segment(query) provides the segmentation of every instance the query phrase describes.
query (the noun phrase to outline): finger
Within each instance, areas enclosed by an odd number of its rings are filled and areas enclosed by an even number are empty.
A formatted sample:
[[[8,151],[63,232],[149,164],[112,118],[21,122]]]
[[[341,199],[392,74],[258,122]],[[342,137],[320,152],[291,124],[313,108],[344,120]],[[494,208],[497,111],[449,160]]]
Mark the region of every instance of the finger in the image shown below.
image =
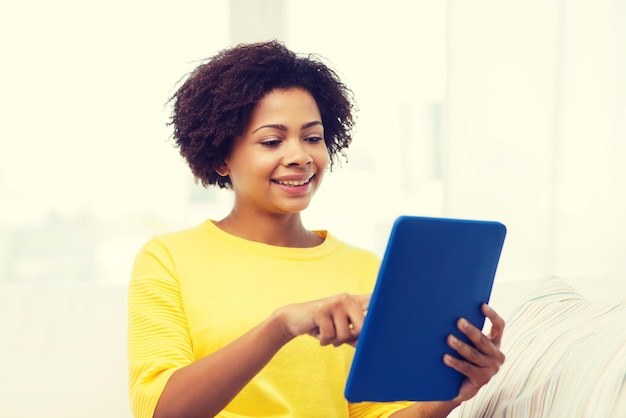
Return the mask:
[[[464,361],[453,356],[445,353],[444,358],[444,363],[449,366],[466,376],[472,380],[471,377],[477,374],[480,369],[476,366],[466,361]]]
[[[505,326],[505,322],[503,318],[498,315],[488,304],[482,304],[482,310],[486,317],[488,318],[492,325],[489,333],[489,337],[493,344],[500,348],[501,341]]]
[[[351,333],[354,335],[359,335],[362,329],[363,324],[365,315],[365,310],[367,307],[367,303],[369,303],[370,295],[359,295],[355,297],[354,302],[347,305],[346,307],[346,311],[350,325]],[[366,300],[366,308],[363,308],[363,301]]]
[[[339,317],[335,318],[334,322],[335,328],[335,335],[334,340],[330,341],[333,345],[338,346],[345,342],[350,341],[356,339],[356,337],[353,333],[349,319],[346,315],[342,315]]]
[[[484,334],[477,328],[470,323],[466,319],[462,318],[457,322],[458,329],[467,336],[474,346],[469,345],[459,341],[463,351],[459,353],[467,359],[475,364],[485,367],[498,367],[504,363],[505,358],[504,354],[500,351],[499,346],[497,346]]]
[[[364,307],[369,303],[370,295],[352,295],[344,293],[329,298],[321,301],[323,302],[314,315],[313,321],[317,328],[317,333],[311,333],[309,334],[319,339],[322,345],[332,344],[336,346],[347,342],[351,342],[355,341],[362,328],[364,313]]]
[[[358,295],[355,295],[355,298],[359,301],[361,309],[361,311],[365,311],[368,309],[371,298],[371,294],[362,294]]]
[[[477,328],[464,318],[458,319],[457,325],[458,329],[465,334],[478,350],[488,355],[498,351],[498,347],[484,334]]]
[[[320,315],[314,320],[317,325],[317,335],[310,334],[319,340],[321,345],[327,345],[333,342],[336,338],[336,333],[333,319],[331,317],[324,315]]]
[[[364,314],[360,297],[347,295],[341,299],[341,303],[335,311],[333,317],[336,335],[336,340],[332,342],[335,345],[339,345],[347,342],[356,340],[361,330],[363,322]]]
[[[462,357],[469,362],[477,366],[482,367],[487,367],[489,364],[489,359],[481,352],[474,347],[460,340],[453,335],[449,335],[447,339],[448,345],[458,353]]]
[[[319,338],[322,345],[332,344],[336,346],[341,344],[349,339],[353,339],[352,331],[350,328],[350,321],[348,317],[347,311],[351,305],[353,310],[361,311],[360,304],[355,297],[346,293],[343,293],[326,299],[315,315],[315,322],[320,330],[320,334]]]
[[[443,360],[445,364],[463,374],[466,378],[469,384],[474,387],[474,393],[490,380],[497,370],[493,369],[478,367],[466,361],[456,358],[449,354],[445,354]]]

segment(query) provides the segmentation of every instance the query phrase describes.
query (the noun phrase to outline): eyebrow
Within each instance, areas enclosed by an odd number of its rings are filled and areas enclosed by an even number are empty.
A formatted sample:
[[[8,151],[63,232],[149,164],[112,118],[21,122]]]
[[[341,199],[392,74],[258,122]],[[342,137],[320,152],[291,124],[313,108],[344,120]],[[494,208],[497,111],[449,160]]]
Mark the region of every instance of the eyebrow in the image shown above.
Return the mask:
[[[263,125],[255,129],[252,133],[254,133],[262,129],[267,128],[276,129],[282,131],[287,131],[288,129],[285,125],[279,124],[266,124],[268,125]],[[317,125],[321,125],[323,124],[319,121],[314,121],[303,124],[300,129],[302,130],[307,129],[313,126]]]

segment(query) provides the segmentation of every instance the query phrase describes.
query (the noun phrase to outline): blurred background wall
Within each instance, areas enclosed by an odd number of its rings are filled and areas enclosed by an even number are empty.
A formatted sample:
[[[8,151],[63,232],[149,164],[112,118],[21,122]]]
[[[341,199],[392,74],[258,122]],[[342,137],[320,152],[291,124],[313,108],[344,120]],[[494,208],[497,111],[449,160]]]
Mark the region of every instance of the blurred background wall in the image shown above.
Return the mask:
[[[101,281],[127,283],[135,252],[151,235],[225,216],[231,204],[230,193],[198,186],[170,141],[167,101],[182,77],[204,59],[231,44],[279,38],[297,52],[316,53],[328,60],[353,90],[359,105],[358,124],[348,163],[332,172],[304,217],[308,227],[329,229],[342,239],[382,253],[391,223],[400,214],[500,220],[509,228],[498,280],[529,279],[548,273],[567,275],[611,274],[626,271],[626,33],[626,2],[622,0],[481,0],[361,1],[233,0],[161,2],[120,1],[35,0],[27,3],[7,2],[0,5],[0,89],[0,282]]]

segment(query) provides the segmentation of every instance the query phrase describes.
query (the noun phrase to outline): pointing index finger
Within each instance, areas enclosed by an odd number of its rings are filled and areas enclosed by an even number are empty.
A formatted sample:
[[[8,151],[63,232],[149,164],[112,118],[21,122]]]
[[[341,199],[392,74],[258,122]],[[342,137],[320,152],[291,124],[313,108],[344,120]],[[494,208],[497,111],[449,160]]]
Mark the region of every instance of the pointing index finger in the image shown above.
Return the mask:
[[[371,297],[371,294],[360,294],[362,295],[357,295],[355,296],[361,305],[361,306],[364,312],[365,311],[368,309]]]

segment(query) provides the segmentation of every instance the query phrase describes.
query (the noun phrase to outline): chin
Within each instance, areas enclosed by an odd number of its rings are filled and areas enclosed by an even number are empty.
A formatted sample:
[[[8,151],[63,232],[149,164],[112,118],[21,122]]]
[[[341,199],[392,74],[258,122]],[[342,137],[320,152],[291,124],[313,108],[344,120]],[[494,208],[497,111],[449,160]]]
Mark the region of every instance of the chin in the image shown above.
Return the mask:
[[[282,213],[289,214],[294,214],[299,213],[303,211],[309,207],[310,201],[305,202],[307,203],[302,202],[297,204],[287,205],[284,206],[280,208]]]

